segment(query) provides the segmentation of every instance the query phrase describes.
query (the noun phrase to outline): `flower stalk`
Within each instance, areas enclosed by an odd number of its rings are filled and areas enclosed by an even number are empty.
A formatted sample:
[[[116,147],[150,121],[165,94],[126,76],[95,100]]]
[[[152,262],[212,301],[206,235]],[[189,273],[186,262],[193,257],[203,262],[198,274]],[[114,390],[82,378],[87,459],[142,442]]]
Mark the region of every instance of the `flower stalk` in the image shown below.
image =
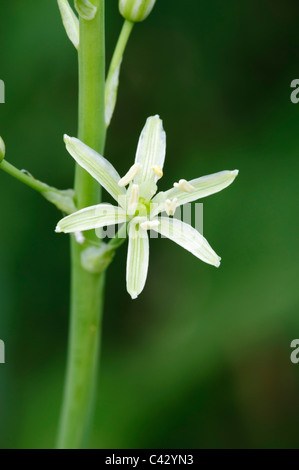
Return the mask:
[[[65,386],[57,445],[57,449],[80,449],[86,447],[92,420],[96,384],[99,367],[99,356],[104,295],[105,272],[112,260],[117,249],[128,239],[127,273],[126,278],[128,294],[135,300],[145,287],[149,262],[149,232],[153,231],[172,241],[208,264],[219,267],[221,259],[212,248],[206,239],[190,225],[173,218],[178,207],[219,192],[232,184],[238,174],[238,170],[220,172],[190,180],[181,179],[166,191],[158,192],[158,182],[163,176],[163,168],[166,151],[166,135],[159,115],[149,117],[140,135],[134,163],[122,178],[111,163],[103,156],[107,131],[116,105],[120,70],[125,49],[135,22],[146,20],[157,0],[119,0],[119,11],[125,19],[105,81],[105,0],[74,0],[75,12],[67,0],[57,0],[66,33],[78,52],[79,64],[79,89],[78,138],[64,135],[67,150],[76,163],[74,189],[62,191],[33,178],[28,172],[19,170],[5,160],[6,145],[0,136],[0,169],[37,191],[66,215],[57,224],[56,231],[71,234],[71,292],[70,331]],[[103,226],[120,226],[118,233],[107,243],[102,242]],[[102,186],[115,200],[117,205],[101,203],[101,190]]]
[[[113,55],[109,69],[107,77],[105,93],[105,109],[106,107],[105,116],[106,126],[108,127],[110,124],[116,104],[119,81],[119,77],[121,65],[126,47],[134,25],[134,23],[128,20],[125,20]]]
[[[72,236],[71,243],[71,301],[70,332],[68,356],[66,382],[57,447],[61,449],[76,449],[84,447],[88,436],[92,417],[93,402],[98,366],[104,287],[104,274],[88,272],[81,264],[81,255],[84,249]],[[106,129],[104,114],[105,68],[104,0],[93,0],[93,4],[97,9],[95,17],[89,21],[80,16],[79,76],[79,123],[78,136],[87,145],[102,153],[105,145]],[[79,209],[98,203],[100,199],[99,185],[84,169],[76,165],[75,188],[75,195],[76,203]],[[84,234],[87,238],[92,240],[96,238],[94,231]]]
[[[74,213],[77,209],[74,202],[74,191],[70,189],[68,190],[60,190],[54,187],[52,187],[34,178],[34,177],[24,170],[20,170],[8,162],[4,158],[0,163],[0,169],[32,189],[40,193],[46,199],[53,204],[60,210],[67,214]]]

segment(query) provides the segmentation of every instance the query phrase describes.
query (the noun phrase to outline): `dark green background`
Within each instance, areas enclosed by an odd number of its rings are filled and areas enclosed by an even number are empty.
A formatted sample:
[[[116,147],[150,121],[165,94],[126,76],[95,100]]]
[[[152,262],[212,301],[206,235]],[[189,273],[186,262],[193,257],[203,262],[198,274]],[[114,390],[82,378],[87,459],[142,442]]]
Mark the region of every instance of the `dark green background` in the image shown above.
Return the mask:
[[[222,267],[218,270],[201,262],[167,240],[152,240],[150,270],[145,290],[137,301],[132,302],[125,290],[125,246],[119,253],[108,273],[105,307],[101,384],[91,446],[98,448],[232,448],[298,447],[299,387],[299,366],[290,362],[290,341],[299,337],[298,243],[299,106],[290,102],[290,82],[299,76],[299,6],[297,0],[158,0],[153,13],[144,24],[136,26],[123,63],[118,105],[107,141],[106,155],[123,175],[132,163],[139,133],[147,116],[158,113],[163,118],[168,140],[165,175],[159,187],[165,189],[180,178],[191,178],[226,169],[240,168],[240,176],[230,188],[204,201],[204,233],[222,259]],[[0,366],[0,448],[53,448],[63,387],[68,320],[69,280],[68,237],[53,233],[60,214],[37,194],[0,172],[0,338],[5,341],[7,363]],[[62,134],[76,134],[77,88],[76,52],[65,36],[55,0],[14,0],[0,5],[0,78],[6,82],[6,105],[0,105],[0,134],[6,142],[8,161],[57,187],[66,188],[72,186],[73,162],[64,149]],[[110,59],[122,22],[115,0],[107,0],[107,54]]]

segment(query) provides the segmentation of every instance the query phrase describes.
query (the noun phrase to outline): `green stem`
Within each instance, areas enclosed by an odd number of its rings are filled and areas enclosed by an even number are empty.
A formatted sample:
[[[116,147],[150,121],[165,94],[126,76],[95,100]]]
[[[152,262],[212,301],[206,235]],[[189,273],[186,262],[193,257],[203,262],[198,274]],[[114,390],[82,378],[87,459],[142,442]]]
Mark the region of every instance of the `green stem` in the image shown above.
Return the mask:
[[[49,186],[41,181],[37,180],[30,175],[23,171],[18,170],[18,169],[6,161],[4,159],[0,164],[0,168],[8,174],[38,192],[50,202],[55,205],[58,209],[68,214],[77,210],[74,203],[73,192],[72,190],[60,190],[54,187]]]
[[[111,62],[107,78],[107,85],[113,76],[116,70],[119,66],[122,60],[125,49],[131,33],[134,25],[134,23],[127,20],[125,20],[118,40],[113,56]]]
[[[89,430],[91,420],[93,397],[98,367],[100,335],[103,302],[104,274],[93,274],[84,270],[81,264],[81,253],[83,248],[72,237],[71,261],[72,265],[71,276],[71,321],[65,393],[63,402],[58,443],[58,448],[76,449],[84,447]],[[79,138],[85,143],[100,153],[104,150],[106,131],[104,117],[105,63],[104,0],[93,0],[93,4],[98,8],[96,16],[93,20],[89,21],[80,18],[79,77]],[[99,185],[82,168],[76,167],[75,190],[77,205],[79,209],[99,202]],[[90,234],[90,238],[95,238],[95,234]]]
[[[106,124],[108,128],[114,111],[117,99],[117,93],[119,77],[120,68],[122,61],[125,49],[127,44],[134,25],[134,23],[127,20],[125,20],[113,55],[109,69],[106,84],[105,91],[106,113]]]
[[[50,190],[59,194],[60,194],[60,191],[55,188],[50,187],[44,183],[30,176],[23,171],[21,171],[5,160],[3,160],[0,164],[0,169],[1,169],[11,176],[15,178],[21,182],[25,184],[31,188],[41,193],[46,192]]]

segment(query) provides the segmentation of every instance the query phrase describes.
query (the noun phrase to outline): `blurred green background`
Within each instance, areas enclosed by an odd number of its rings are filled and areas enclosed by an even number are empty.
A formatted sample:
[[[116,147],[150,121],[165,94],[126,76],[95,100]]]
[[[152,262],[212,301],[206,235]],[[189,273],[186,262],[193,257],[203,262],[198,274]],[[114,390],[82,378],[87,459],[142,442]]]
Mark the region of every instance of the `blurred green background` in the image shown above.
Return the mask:
[[[299,107],[290,102],[290,82],[299,76],[298,0],[184,0],[158,0],[154,11],[147,21],[135,28],[123,65],[118,105],[107,141],[106,155],[123,175],[134,157],[138,136],[147,116],[157,113],[163,118],[168,140],[165,175],[159,187],[165,189],[180,178],[191,178],[226,169],[240,168],[240,176],[228,190],[204,200],[204,233],[223,261],[219,270],[204,264],[167,240],[152,240],[149,276],[145,290],[137,301],[132,302],[125,290],[125,246],[119,253],[108,271],[100,386],[91,446],[97,448],[298,448],[299,386],[299,366],[290,362],[290,341],[299,337],[298,238]],[[48,448],[54,445],[63,386],[68,323],[69,281],[68,236],[55,236],[54,227],[61,215],[37,194],[0,171],[0,337],[6,344],[6,365],[0,365],[0,448]],[[77,90],[77,70],[76,55],[63,30],[55,0],[16,0],[0,4],[0,78],[6,82],[6,104],[0,106],[0,135],[6,140],[8,161],[57,187],[72,187],[73,162],[64,149],[62,134],[76,134]],[[115,0],[107,0],[107,54],[110,59],[122,22]]]

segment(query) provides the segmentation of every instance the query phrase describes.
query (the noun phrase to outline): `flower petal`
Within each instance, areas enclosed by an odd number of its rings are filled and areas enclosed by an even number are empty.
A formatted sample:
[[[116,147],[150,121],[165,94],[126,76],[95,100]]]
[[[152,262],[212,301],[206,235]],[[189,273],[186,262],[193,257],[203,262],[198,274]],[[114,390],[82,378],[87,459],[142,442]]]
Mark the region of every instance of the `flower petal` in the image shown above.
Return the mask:
[[[200,233],[191,226],[177,219],[172,219],[164,217],[159,217],[160,225],[152,229],[154,230],[178,244],[198,258],[209,264],[219,267],[221,258],[216,254],[207,241]]]
[[[61,15],[64,27],[68,37],[77,50],[79,47],[79,20],[70,6],[68,0],[58,0],[58,5]]]
[[[56,228],[56,232],[65,232],[63,233],[79,232],[87,230],[96,229],[104,226],[120,224],[126,222],[128,218],[124,210],[118,207],[108,204],[101,204],[88,207],[76,212],[60,220]]]
[[[165,210],[165,203],[167,199],[173,200],[175,197],[177,200],[177,206],[178,206],[203,198],[223,190],[233,182],[238,174],[238,169],[233,171],[223,171],[213,174],[194,179],[188,182],[194,189],[192,192],[186,192],[176,188],[172,188],[165,192],[161,192],[156,195],[153,200],[153,210],[151,214],[153,217],[161,212]]]
[[[65,135],[64,139],[67,149],[70,154],[82,168],[83,168],[107,190],[115,200],[119,201],[120,196],[126,195],[126,189],[119,187],[118,183],[120,179],[120,176],[111,163],[95,151],[76,138]]]
[[[159,177],[152,167],[159,167],[162,171],[164,163],[166,151],[166,135],[163,126],[162,120],[156,115],[147,119],[145,126],[140,136],[136,154],[135,163],[140,163],[142,167],[141,170],[135,179],[135,182],[141,186],[143,185],[144,189],[142,196],[146,198],[151,197],[151,192],[157,188],[155,184]]]
[[[143,289],[146,281],[149,261],[149,243],[147,231],[142,229],[139,225],[147,219],[144,217],[136,217],[131,222],[129,226],[129,239],[127,261],[127,271],[126,275],[127,281],[127,292],[131,295],[132,299],[136,299]]]

